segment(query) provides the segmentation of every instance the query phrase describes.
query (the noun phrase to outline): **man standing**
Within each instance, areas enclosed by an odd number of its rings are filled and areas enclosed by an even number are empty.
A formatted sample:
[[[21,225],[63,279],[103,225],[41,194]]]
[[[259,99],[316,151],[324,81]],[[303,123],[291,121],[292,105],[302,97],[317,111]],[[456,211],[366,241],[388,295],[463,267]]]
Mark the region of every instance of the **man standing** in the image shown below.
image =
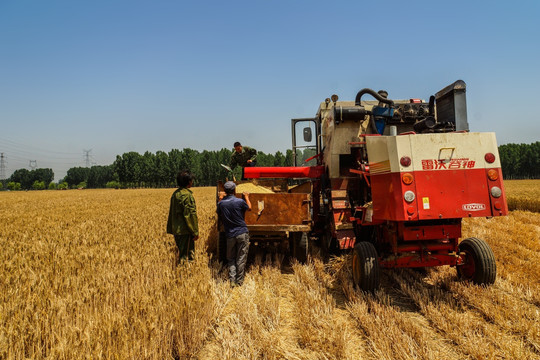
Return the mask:
[[[194,178],[190,171],[185,170],[178,173],[176,180],[179,188],[173,193],[170,202],[170,207],[167,225],[167,233],[174,235],[174,238],[179,251],[180,260],[187,258],[190,260],[193,258],[194,245],[194,241],[198,239],[198,221],[195,200],[192,192],[189,188],[193,185]]]
[[[217,212],[224,226],[227,243],[227,257],[230,281],[233,286],[242,284],[244,280],[245,268],[249,247],[249,235],[247,226],[244,218],[245,212],[251,210],[251,204],[249,198],[249,193],[242,193],[243,200],[235,196],[236,186],[234,182],[229,181],[224,184],[225,194],[221,193],[219,201],[217,205]]]
[[[242,167],[242,180],[245,180],[244,173],[244,168],[247,167],[256,166],[257,150],[253,148],[246,146],[242,146],[240,142],[234,142],[234,150],[231,156],[230,165],[231,170],[234,170],[238,165]]]

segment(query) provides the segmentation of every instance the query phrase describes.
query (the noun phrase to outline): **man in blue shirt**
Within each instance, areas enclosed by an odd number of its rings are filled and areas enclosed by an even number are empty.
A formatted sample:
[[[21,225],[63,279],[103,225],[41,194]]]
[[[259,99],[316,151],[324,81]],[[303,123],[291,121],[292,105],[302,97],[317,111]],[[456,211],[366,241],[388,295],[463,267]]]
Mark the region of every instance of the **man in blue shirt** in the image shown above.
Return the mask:
[[[227,243],[227,257],[229,272],[229,277],[232,285],[242,285],[245,273],[245,268],[249,247],[249,232],[244,218],[245,212],[251,210],[251,204],[249,198],[249,193],[242,193],[242,199],[235,197],[236,185],[233,181],[229,181],[224,184],[225,194],[220,194],[220,199],[217,205],[217,212],[224,226]]]

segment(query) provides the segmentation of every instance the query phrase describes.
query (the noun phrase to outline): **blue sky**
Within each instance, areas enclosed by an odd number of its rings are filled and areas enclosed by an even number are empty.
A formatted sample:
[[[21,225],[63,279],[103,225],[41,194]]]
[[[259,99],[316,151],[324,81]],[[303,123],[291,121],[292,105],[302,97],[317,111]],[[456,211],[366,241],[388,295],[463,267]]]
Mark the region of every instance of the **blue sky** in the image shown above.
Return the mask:
[[[540,117],[536,106],[540,99],[540,21],[540,1],[500,2],[460,1],[445,2],[409,1],[364,2],[360,1],[132,1],[48,1],[0,0],[0,149],[7,162],[7,177],[17,168],[29,168],[29,160],[37,160],[37,167],[52,167],[58,181],[71,166],[85,166],[84,150],[90,150],[91,164],[110,165],[117,155],[130,151],[139,152],[191,148],[201,151],[231,148],[235,140],[272,154],[290,148],[290,118],[314,116],[319,103],[335,92],[343,100],[352,100],[360,88],[386,89],[392,99],[427,98],[458,78],[466,81],[469,124],[472,131],[495,131],[499,144],[540,141]]]

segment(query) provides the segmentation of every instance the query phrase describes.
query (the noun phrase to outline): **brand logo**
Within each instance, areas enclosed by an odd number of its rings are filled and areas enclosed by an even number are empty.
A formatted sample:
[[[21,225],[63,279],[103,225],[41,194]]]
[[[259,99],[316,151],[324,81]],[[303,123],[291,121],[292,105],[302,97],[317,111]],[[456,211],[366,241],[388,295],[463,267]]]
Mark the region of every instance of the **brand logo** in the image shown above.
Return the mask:
[[[470,204],[466,204],[462,205],[462,209],[465,211],[479,211],[487,209],[485,204],[476,203],[472,203]]]
[[[470,169],[475,168],[475,160],[471,160],[468,158],[460,158],[458,159],[439,159],[441,160],[433,159],[425,159],[421,160],[422,166],[422,170],[445,170],[466,169]]]

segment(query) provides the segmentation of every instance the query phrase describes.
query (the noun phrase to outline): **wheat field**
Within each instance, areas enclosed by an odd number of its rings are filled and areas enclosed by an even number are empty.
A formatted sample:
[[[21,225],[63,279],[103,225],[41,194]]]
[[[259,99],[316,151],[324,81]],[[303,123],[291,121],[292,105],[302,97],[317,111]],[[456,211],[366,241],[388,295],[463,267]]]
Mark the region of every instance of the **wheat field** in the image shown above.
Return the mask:
[[[507,193],[507,197],[508,205],[510,210],[527,210],[536,212],[540,212],[540,180],[508,180],[504,182]]]
[[[464,219],[464,237],[475,236],[484,238],[493,249],[497,262],[498,277],[495,285],[485,288],[457,281],[455,269],[445,267],[425,270],[384,270],[381,289],[371,296],[360,292],[351,285],[350,256],[334,257],[326,264],[316,258],[304,265],[296,263],[288,266],[283,256],[257,258],[249,266],[243,287],[232,288],[228,285],[226,273],[213,259],[216,241],[215,188],[194,188],[201,232],[194,261],[177,264],[174,240],[164,232],[170,196],[175,189],[0,192],[0,359],[540,359],[540,213],[522,210],[512,211],[508,217]],[[511,186],[507,185],[508,197],[512,197]]]

